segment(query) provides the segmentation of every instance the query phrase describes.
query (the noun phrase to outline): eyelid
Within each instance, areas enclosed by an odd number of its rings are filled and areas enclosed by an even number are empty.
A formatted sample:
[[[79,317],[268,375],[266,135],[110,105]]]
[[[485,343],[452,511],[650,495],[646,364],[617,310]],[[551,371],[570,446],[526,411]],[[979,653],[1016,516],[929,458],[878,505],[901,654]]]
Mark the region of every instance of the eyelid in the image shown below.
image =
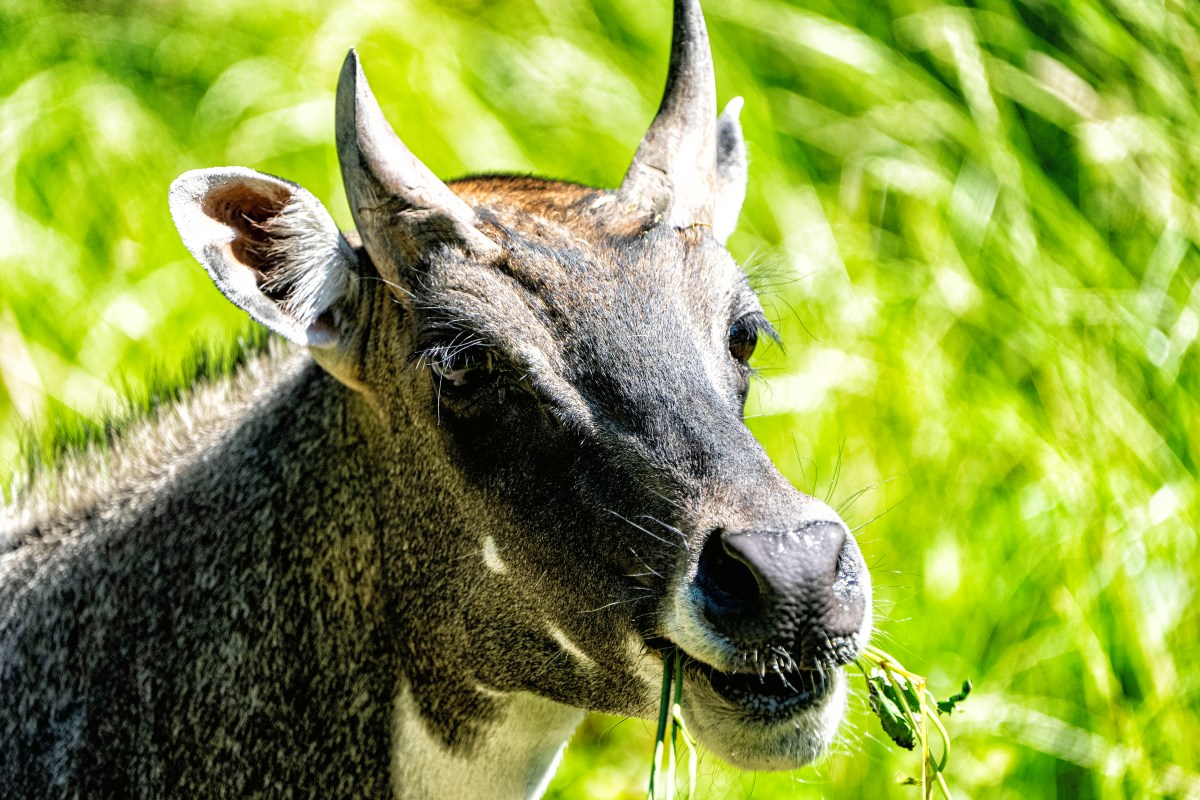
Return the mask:
[[[423,365],[432,362],[443,362],[456,355],[464,349],[481,346],[495,357],[495,348],[487,338],[473,331],[457,327],[432,326],[418,334],[418,345],[405,359],[406,364],[417,363]]]
[[[735,317],[730,326],[740,324],[748,326],[758,334],[769,338],[777,343],[781,343],[781,339],[774,327],[766,318],[764,313],[759,310],[754,310]]]

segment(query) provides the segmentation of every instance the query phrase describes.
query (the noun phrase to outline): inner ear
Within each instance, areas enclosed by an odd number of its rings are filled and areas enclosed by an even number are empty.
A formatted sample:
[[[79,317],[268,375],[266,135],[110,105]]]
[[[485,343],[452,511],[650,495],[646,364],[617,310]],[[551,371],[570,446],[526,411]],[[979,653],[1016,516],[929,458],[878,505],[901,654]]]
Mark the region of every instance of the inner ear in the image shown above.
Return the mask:
[[[336,314],[357,288],[356,256],[321,203],[302,187],[282,179],[239,167],[191,171],[173,182],[170,194],[171,213],[185,243],[225,296],[259,322],[295,342],[315,347],[331,347],[341,334]]]
[[[266,182],[243,181],[226,185],[212,190],[202,203],[204,214],[230,228],[234,234],[226,246],[233,261],[242,265],[254,275],[256,284],[262,292],[277,303],[285,302],[286,298],[279,281],[270,279],[272,259],[278,267],[280,248],[273,243],[273,221],[278,220],[291,199],[293,194],[283,187]]]

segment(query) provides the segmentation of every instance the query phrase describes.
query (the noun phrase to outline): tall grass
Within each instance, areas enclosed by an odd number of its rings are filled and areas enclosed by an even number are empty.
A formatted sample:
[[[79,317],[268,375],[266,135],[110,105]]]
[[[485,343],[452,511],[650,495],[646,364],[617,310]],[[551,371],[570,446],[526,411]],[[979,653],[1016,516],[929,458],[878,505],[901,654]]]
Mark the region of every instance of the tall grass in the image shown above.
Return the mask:
[[[977,688],[954,725],[953,790],[978,798],[1200,796],[1200,737],[1186,734],[1200,717],[1197,519],[1200,515],[1200,252],[1200,6],[1190,0],[979,0],[967,6],[924,0],[707,1],[721,98],[743,94],[751,160],[750,196],[731,247],[760,282],[788,347],[763,354],[749,423],[796,484],[847,508],[875,573],[880,640],[943,694],[969,674]],[[656,106],[666,65],[670,11],[667,0],[353,1],[146,0],[45,3],[9,0],[0,7],[0,476],[16,470],[18,431],[114,401],[114,375],[138,385],[150,365],[180,360],[196,337],[230,337],[241,321],[179,244],[166,212],[165,186],[185,168],[244,164],[304,183],[348,225],[332,143],[333,85],[346,48],[356,44],[383,107],[411,148],[441,176],[502,169],[615,185]],[[920,767],[887,745],[858,695],[838,751],[820,765],[784,775],[741,775],[704,758],[699,786],[706,797],[915,797],[898,779]],[[593,718],[570,749],[552,797],[642,797],[649,724]]]

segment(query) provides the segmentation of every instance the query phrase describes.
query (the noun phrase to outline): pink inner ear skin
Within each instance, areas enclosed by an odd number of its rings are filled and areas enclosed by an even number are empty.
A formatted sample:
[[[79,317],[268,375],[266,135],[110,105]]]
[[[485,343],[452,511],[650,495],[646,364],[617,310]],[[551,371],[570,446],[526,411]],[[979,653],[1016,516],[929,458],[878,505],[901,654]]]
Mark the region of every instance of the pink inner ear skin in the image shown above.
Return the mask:
[[[242,264],[254,274],[257,286],[261,288],[266,280],[269,254],[270,239],[265,230],[266,223],[278,214],[292,197],[285,187],[266,182],[238,181],[212,190],[204,200],[203,209],[205,214],[234,230],[236,235],[228,245],[228,252],[233,261]]]
[[[266,275],[264,271],[247,262],[246,255],[252,250],[243,240],[242,236],[239,232],[233,240],[225,243],[220,246],[223,258],[228,265],[239,264],[243,269],[230,269],[229,278],[236,284],[246,283],[239,276],[247,275],[251,276],[253,281],[253,287],[247,285],[241,288],[246,291],[252,288],[261,290],[261,288],[266,281]]]

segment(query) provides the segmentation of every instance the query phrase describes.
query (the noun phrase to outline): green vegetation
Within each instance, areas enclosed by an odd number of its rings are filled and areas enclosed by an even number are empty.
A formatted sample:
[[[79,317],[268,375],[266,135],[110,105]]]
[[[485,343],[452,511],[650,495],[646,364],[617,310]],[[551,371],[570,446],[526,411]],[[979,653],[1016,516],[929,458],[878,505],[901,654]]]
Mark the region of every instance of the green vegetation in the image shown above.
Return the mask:
[[[877,583],[878,641],[941,691],[972,675],[977,689],[954,717],[954,765],[946,777],[955,795],[993,798],[1191,796],[1200,795],[1200,737],[1188,735],[1200,714],[1200,616],[1196,593],[1200,504],[1200,5],[1190,0],[980,0],[966,7],[928,0],[707,1],[722,101],[741,93],[751,159],[750,195],[731,248],[758,278],[787,347],[763,352],[749,423],[796,484],[841,505],[860,537]],[[666,64],[671,12],[667,0],[327,3],[310,0],[94,0],[56,4],[9,0],[0,5],[0,486],[19,470],[17,432],[114,403],[121,380],[139,388],[152,365],[181,363],[195,339],[230,340],[243,322],[180,245],[165,209],[168,182],[189,167],[246,164],[305,184],[348,226],[332,141],[333,89],[346,47],[356,44],[383,108],[412,149],[441,176],[506,169],[615,185],[656,107]],[[839,748],[822,764],[784,775],[737,774],[701,754],[699,797],[915,797],[913,754],[891,746],[870,713],[862,682],[855,680],[848,727]],[[593,717],[574,742],[550,793],[555,798],[644,797],[654,723]]]
[[[937,716],[951,714],[970,694],[973,685],[969,679],[964,681],[960,692],[940,702],[928,688],[925,678],[908,671],[892,656],[876,647],[868,645],[857,665],[866,681],[870,708],[879,719],[883,730],[898,746],[912,751],[920,744],[921,766],[921,785],[927,798],[932,796],[936,787],[946,800],[953,800],[945,776],[951,749],[951,737]],[[940,754],[931,743],[930,725],[940,736]],[[868,673],[864,663],[874,665]]]
[[[688,788],[686,796],[695,797],[697,778],[698,752],[682,718],[681,704],[684,682],[682,653],[676,649],[669,654],[664,654],[664,664],[658,722],[654,742],[653,758],[647,788],[646,800],[674,800],[677,780],[677,757],[679,741],[681,736],[688,750]]]

